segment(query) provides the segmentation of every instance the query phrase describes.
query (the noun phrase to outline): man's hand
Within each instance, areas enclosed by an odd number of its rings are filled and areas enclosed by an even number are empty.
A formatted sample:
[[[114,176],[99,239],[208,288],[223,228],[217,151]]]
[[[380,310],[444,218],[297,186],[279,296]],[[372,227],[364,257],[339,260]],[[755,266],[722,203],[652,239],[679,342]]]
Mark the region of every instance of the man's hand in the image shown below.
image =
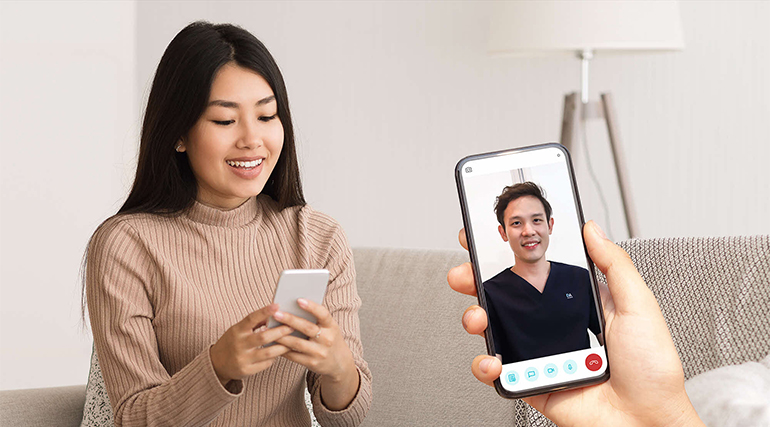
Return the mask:
[[[584,236],[590,257],[607,278],[609,288],[601,286],[600,290],[606,323],[605,334],[611,377],[607,382],[593,386],[524,398],[526,402],[559,425],[591,426],[642,425],[703,425],[687,397],[684,387],[684,376],[680,361],[655,297],[647,287],[625,251],[608,240],[592,220],[584,228]],[[500,375],[502,368],[501,362],[493,356],[479,355],[472,362],[472,371],[479,381],[491,385]],[[447,276],[450,287],[456,291],[475,296],[476,291],[470,262],[451,269]],[[463,327],[470,333],[482,335],[487,327],[487,315],[481,307],[474,305],[466,310],[462,318]],[[459,236],[461,245],[468,250],[465,234],[462,229]]]

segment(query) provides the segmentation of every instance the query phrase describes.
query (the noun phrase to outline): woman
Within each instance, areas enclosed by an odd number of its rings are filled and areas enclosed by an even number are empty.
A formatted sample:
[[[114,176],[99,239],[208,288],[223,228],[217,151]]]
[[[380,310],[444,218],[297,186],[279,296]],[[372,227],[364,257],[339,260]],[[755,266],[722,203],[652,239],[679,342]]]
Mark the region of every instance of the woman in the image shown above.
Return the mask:
[[[158,66],[146,109],[135,183],[119,213],[102,224],[91,239],[87,256],[86,293],[96,349],[117,425],[245,425],[308,426],[311,420],[304,404],[305,378],[316,417],[322,425],[358,425],[365,416],[371,402],[371,374],[362,356],[357,313],[360,307],[351,252],[339,224],[306,205],[301,188],[288,101],[281,73],[267,49],[252,35],[239,27],[196,22],[183,29],[168,46]],[[331,272],[323,307],[301,299],[299,305],[319,319],[317,325],[284,312],[271,302],[282,269],[326,268]],[[270,329],[263,327],[271,315],[285,325]],[[288,335],[295,329],[312,338],[301,339]]]

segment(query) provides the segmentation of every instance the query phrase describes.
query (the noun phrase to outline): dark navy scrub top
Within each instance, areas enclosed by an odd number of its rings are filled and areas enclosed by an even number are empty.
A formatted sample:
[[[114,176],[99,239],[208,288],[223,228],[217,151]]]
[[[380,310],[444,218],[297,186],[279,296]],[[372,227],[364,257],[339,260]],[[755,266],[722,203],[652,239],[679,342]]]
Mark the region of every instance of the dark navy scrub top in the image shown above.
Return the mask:
[[[590,343],[587,328],[597,335],[601,332],[590,289],[591,287],[588,271],[584,268],[551,261],[550,272],[542,293],[529,283],[508,268],[487,281],[483,284],[487,302],[489,319],[496,353],[501,354],[503,364],[590,348]]]

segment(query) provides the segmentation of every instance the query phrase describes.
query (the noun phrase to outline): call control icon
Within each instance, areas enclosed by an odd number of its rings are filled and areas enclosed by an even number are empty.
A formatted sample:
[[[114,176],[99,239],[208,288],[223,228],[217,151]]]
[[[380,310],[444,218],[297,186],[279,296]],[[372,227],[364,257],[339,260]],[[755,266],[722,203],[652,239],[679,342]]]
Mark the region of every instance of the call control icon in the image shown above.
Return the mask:
[[[508,373],[506,377],[509,384],[515,385],[518,382],[519,378],[518,374],[514,371],[512,371]]]
[[[575,373],[577,369],[577,365],[575,361],[573,360],[567,360],[566,362],[565,360],[563,367],[565,372],[569,374],[573,374]]]
[[[557,375],[558,371],[558,370],[555,364],[551,363],[548,364],[544,366],[544,374],[549,378],[553,378]]]
[[[533,382],[537,380],[539,376],[539,374],[536,368],[532,367],[529,367],[525,372],[526,379],[531,382]]]
[[[602,365],[602,360],[600,356],[593,353],[586,357],[585,363],[587,368],[591,371],[596,371],[600,369]]]

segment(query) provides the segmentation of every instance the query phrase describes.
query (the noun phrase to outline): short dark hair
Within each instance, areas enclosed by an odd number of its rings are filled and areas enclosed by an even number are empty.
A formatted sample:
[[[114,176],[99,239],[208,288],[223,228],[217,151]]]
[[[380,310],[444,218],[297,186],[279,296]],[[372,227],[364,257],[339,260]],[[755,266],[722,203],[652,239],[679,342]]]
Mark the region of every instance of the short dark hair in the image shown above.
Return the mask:
[[[132,189],[119,214],[139,212],[174,215],[192,206],[197,196],[198,186],[186,154],[176,152],[174,148],[178,140],[189,132],[206,109],[212,83],[217,73],[225,64],[232,63],[255,72],[265,79],[275,95],[278,115],[284,130],[283,146],[276,165],[262,191],[276,201],[280,209],[305,204],[300,178],[292,122],[284,80],[276,62],[265,46],[247,30],[231,24],[214,24],[198,20],[190,24],[179,32],[166,48],[156,71],[146,109],[142,129],[136,174]]]
[[[552,210],[551,206],[545,198],[545,193],[543,189],[535,183],[527,181],[510,186],[504,187],[503,191],[496,199],[494,209],[499,223],[505,228],[504,217],[504,213],[510,203],[511,202],[521,197],[528,196],[536,197],[543,204],[545,211],[547,221],[550,221]]]

